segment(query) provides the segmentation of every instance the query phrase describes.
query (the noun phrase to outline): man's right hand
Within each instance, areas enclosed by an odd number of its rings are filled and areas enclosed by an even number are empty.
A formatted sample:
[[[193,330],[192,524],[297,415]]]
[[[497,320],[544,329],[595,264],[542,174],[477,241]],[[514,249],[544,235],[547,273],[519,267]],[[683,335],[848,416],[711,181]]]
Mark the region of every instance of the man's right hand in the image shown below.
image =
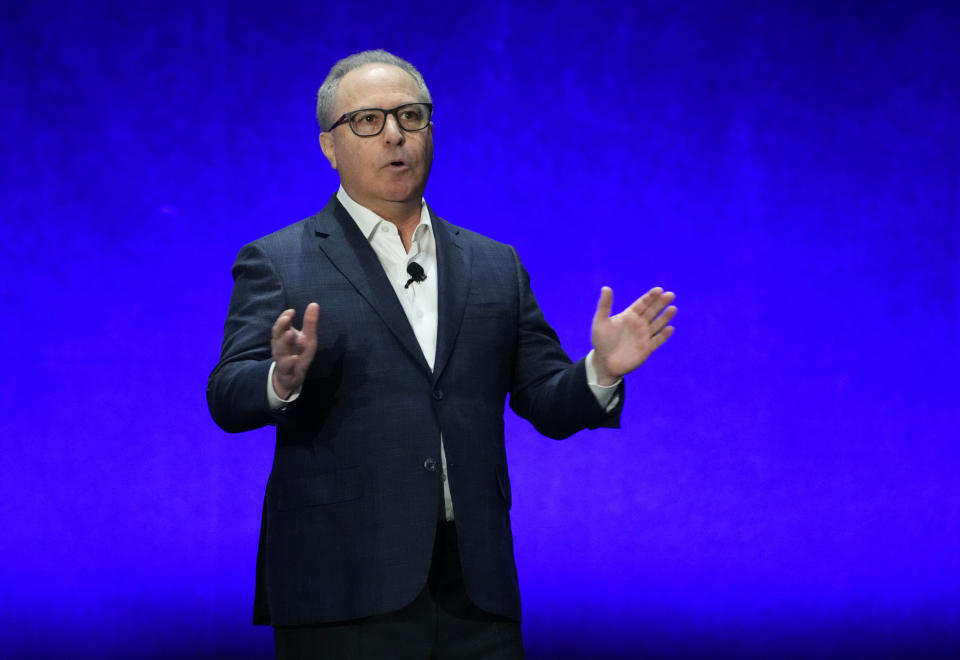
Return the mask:
[[[281,399],[286,399],[299,390],[302,385],[317,348],[317,326],[319,307],[317,303],[310,303],[305,310],[302,331],[298,331],[292,324],[295,313],[295,309],[288,309],[281,313],[272,328],[271,347],[273,360],[277,363],[274,368],[272,385],[275,392]]]

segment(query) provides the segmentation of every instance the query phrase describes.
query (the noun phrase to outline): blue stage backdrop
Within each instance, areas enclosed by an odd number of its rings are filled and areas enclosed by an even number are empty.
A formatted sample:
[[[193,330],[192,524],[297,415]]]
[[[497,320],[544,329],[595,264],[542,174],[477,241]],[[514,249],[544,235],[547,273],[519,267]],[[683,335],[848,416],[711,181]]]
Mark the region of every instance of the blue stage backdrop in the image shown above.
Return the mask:
[[[273,652],[270,630],[250,626],[257,530],[273,446],[272,429],[228,436],[209,420],[204,397],[207,374],[216,361],[231,284],[230,267],[240,245],[319,210],[338,185],[318,147],[314,92],[336,58],[381,46],[418,64],[434,94],[436,159],[426,198],[447,219],[517,246],[542,306],[574,358],[589,350],[589,325],[601,285],[613,286],[617,308],[656,284],[678,292],[677,334],[629,380],[623,430],[586,432],[558,444],[508,413],[508,449],[515,496],[513,515],[529,657],[536,659],[960,657],[960,421],[958,289],[960,282],[960,6],[955,2],[483,2],[5,2],[0,8],[0,131],[2,216],[3,413],[0,417],[0,656],[7,658],[266,658]]]

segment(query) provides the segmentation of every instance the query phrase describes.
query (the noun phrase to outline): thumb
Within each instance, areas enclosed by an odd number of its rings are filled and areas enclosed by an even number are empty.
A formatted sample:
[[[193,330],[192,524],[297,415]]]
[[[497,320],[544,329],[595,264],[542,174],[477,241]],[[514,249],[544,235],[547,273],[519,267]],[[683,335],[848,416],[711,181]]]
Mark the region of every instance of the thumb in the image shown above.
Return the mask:
[[[604,286],[601,290],[601,294],[597,304],[594,322],[600,321],[609,317],[612,309],[613,299],[613,293],[611,288]]]

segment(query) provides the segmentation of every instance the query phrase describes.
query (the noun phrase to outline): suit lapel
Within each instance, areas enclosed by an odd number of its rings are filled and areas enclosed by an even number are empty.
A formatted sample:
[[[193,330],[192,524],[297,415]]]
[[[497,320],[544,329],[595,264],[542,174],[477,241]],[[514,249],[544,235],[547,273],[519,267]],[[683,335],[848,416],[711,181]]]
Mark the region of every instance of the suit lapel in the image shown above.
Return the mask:
[[[367,301],[382,319],[407,352],[429,373],[429,367],[401,305],[372,247],[345,209],[334,196],[324,209],[312,219],[319,246],[331,262]]]
[[[470,251],[464,244],[460,235],[460,229],[443,221],[430,209],[432,223],[437,251],[438,275],[438,336],[433,375],[433,383],[438,381],[450,357],[460,329],[471,281],[471,266]]]

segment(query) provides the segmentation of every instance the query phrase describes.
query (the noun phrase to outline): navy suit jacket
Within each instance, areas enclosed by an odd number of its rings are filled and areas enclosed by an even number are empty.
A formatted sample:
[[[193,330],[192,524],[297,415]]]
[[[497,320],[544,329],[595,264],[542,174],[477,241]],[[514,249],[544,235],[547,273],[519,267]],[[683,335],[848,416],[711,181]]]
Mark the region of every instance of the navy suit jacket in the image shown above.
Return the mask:
[[[294,625],[345,620],[398,610],[413,600],[426,583],[441,504],[440,439],[443,435],[466,590],[473,603],[486,611],[520,620],[520,602],[509,516],[511,497],[504,442],[504,404],[509,393],[511,407],[545,435],[560,439],[587,427],[617,426],[624,393],[616,410],[606,413],[587,386],[583,361],[572,364],[540,312],[515,249],[431,216],[437,246],[439,319],[435,367],[431,372],[389,280],[366,238],[335,196],[320,213],[242,247],[233,268],[235,283],[225,326],[221,358],[209,377],[207,396],[213,418],[225,431],[236,432],[276,424],[276,451],[265,495],[258,555],[254,623]],[[281,413],[270,412],[266,395],[272,325],[283,309],[297,309],[297,328],[310,301],[319,303],[318,349],[298,399]]]

